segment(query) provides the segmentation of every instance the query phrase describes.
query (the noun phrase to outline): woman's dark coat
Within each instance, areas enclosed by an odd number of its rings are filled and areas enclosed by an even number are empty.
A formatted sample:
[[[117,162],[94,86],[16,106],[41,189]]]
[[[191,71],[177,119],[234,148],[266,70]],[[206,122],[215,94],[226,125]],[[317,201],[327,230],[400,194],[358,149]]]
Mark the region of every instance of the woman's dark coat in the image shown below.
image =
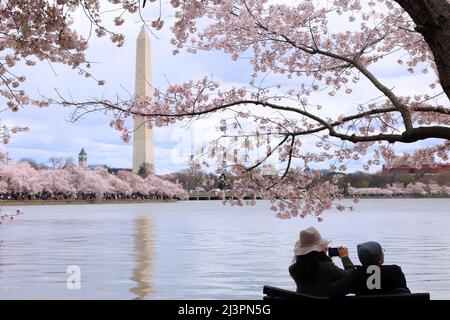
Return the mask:
[[[352,270],[354,266],[349,257],[344,257],[341,259],[345,270],[338,267],[331,261],[320,261],[318,265],[318,271],[315,278],[315,281],[311,283],[299,283],[298,267],[295,263],[289,267],[289,272],[295,282],[297,286],[297,292],[304,293],[317,296],[329,296],[332,284],[342,279],[346,276],[346,270]]]

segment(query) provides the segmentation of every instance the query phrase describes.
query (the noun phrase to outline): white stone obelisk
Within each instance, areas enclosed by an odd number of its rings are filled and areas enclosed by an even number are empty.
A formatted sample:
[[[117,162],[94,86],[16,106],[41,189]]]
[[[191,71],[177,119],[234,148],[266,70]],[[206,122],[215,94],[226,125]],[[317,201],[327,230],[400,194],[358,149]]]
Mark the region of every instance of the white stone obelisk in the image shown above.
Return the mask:
[[[151,55],[150,36],[144,25],[141,29],[137,39],[136,54],[135,97],[152,96],[151,79]],[[134,122],[133,145],[133,172],[137,173],[143,164],[147,169],[150,168],[153,172],[153,134],[152,129],[144,122],[144,118],[139,116],[134,116]]]

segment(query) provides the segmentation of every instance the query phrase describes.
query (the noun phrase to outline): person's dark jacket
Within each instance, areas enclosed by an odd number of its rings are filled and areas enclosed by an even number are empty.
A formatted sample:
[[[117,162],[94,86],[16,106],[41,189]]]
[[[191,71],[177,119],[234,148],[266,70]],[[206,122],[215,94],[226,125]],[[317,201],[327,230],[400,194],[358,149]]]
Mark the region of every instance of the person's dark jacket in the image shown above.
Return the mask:
[[[337,266],[331,261],[320,261],[318,265],[318,270],[314,282],[310,283],[300,283],[298,274],[299,270],[298,266],[295,263],[289,267],[289,272],[295,282],[297,286],[297,292],[302,293],[318,296],[329,296],[330,294],[331,285],[335,282],[340,280],[344,278],[346,274],[346,270],[351,270],[355,267],[349,257],[344,257],[341,259],[345,270],[342,269]]]
[[[344,278],[332,284],[330,294],[333,297],[342,297],[351,293],[358,295],[374,295],[400,293],[411,293],[407,286],[406,280],[400,266],[396,265],[380,265],[380,289],[368,289],[367,281],[370,276],[374,274],[373,271],[368,273],[367,271],[367,267],[363,266],[356,266],[354,269],[347,272]]]

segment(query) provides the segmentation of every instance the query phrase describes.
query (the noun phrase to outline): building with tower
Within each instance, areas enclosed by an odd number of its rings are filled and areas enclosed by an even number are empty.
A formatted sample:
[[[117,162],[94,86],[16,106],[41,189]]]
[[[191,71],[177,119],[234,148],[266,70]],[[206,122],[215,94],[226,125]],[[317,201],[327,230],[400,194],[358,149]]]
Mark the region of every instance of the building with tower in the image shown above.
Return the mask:
[[[144,118],[136,115],[134,118],[133,146],[133,162],[132,171],[136,174],[143,170],[149,173],[153,172],[153,135],[152,128],[146,123]],[[143,25],[137,38],[136,53],[135,95],[137,97],[150,97],[152,94],[151,79],[151,55],[150,36],[144,25]]]
[[[79,163],[79,167],[87,168],[88,167],[87,158],[87,154],[84,149],[85,148],[82,148],[79,154],[78,159]]]

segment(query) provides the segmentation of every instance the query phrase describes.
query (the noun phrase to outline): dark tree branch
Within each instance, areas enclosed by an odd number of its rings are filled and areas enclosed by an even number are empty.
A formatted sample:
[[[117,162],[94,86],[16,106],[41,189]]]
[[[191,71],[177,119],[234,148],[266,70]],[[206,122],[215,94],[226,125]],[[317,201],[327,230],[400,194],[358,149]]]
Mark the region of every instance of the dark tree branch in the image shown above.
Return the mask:
[[[416,29],[424,38],[433,54],[436,65],[438,70],[440,83],[450,101],[450,3],[445,0],[395,0],[410,16],[416,25]]]
[[[407,143],[412,143],[421,140],[432,138],[445,139],[450,140],[450,127],[440,126],[436,126],[412,128],[406,130],[400,135],[386,134],[382,133],[373,135],[362,135],[364,136],[343,134],[336,131],[336,127],[342,126],[345,123],[370,116],[383,114],[391,112],[399,112],[396,107],[375,109],[342,118],[337,121],[329,123],[324,119],[305,110],[293,107],[280,105],[265,101],[251,100],[240,100],[227,103],[210,108],[206,108],[201,110],[183,113],[149,113],[135,112],[120,107],[116,104],[106,101],[72,102],[65,101],[60,103],[66,105],[72,105],[81,108],[93,107],[99,104],[110,110],[116,110],[128,114],[152,118],[161,117],[170,117],[174,118],[191,117],[195,117],[226,109],[240,105],[255,105],[264,107],[268,107],[275,110],[293,112],[304,116],[317,122],[320,126],[303,131],[299,131],[285,134],[287,136],[297,136],[315,133],[328,130],[330,136],[355,143],[362,142],[385,141],[392,143],[398,142]],[[449,115],[450,111],[448,108],[438,107],[416,107],[411,110],[418,112],[434,112]]]

